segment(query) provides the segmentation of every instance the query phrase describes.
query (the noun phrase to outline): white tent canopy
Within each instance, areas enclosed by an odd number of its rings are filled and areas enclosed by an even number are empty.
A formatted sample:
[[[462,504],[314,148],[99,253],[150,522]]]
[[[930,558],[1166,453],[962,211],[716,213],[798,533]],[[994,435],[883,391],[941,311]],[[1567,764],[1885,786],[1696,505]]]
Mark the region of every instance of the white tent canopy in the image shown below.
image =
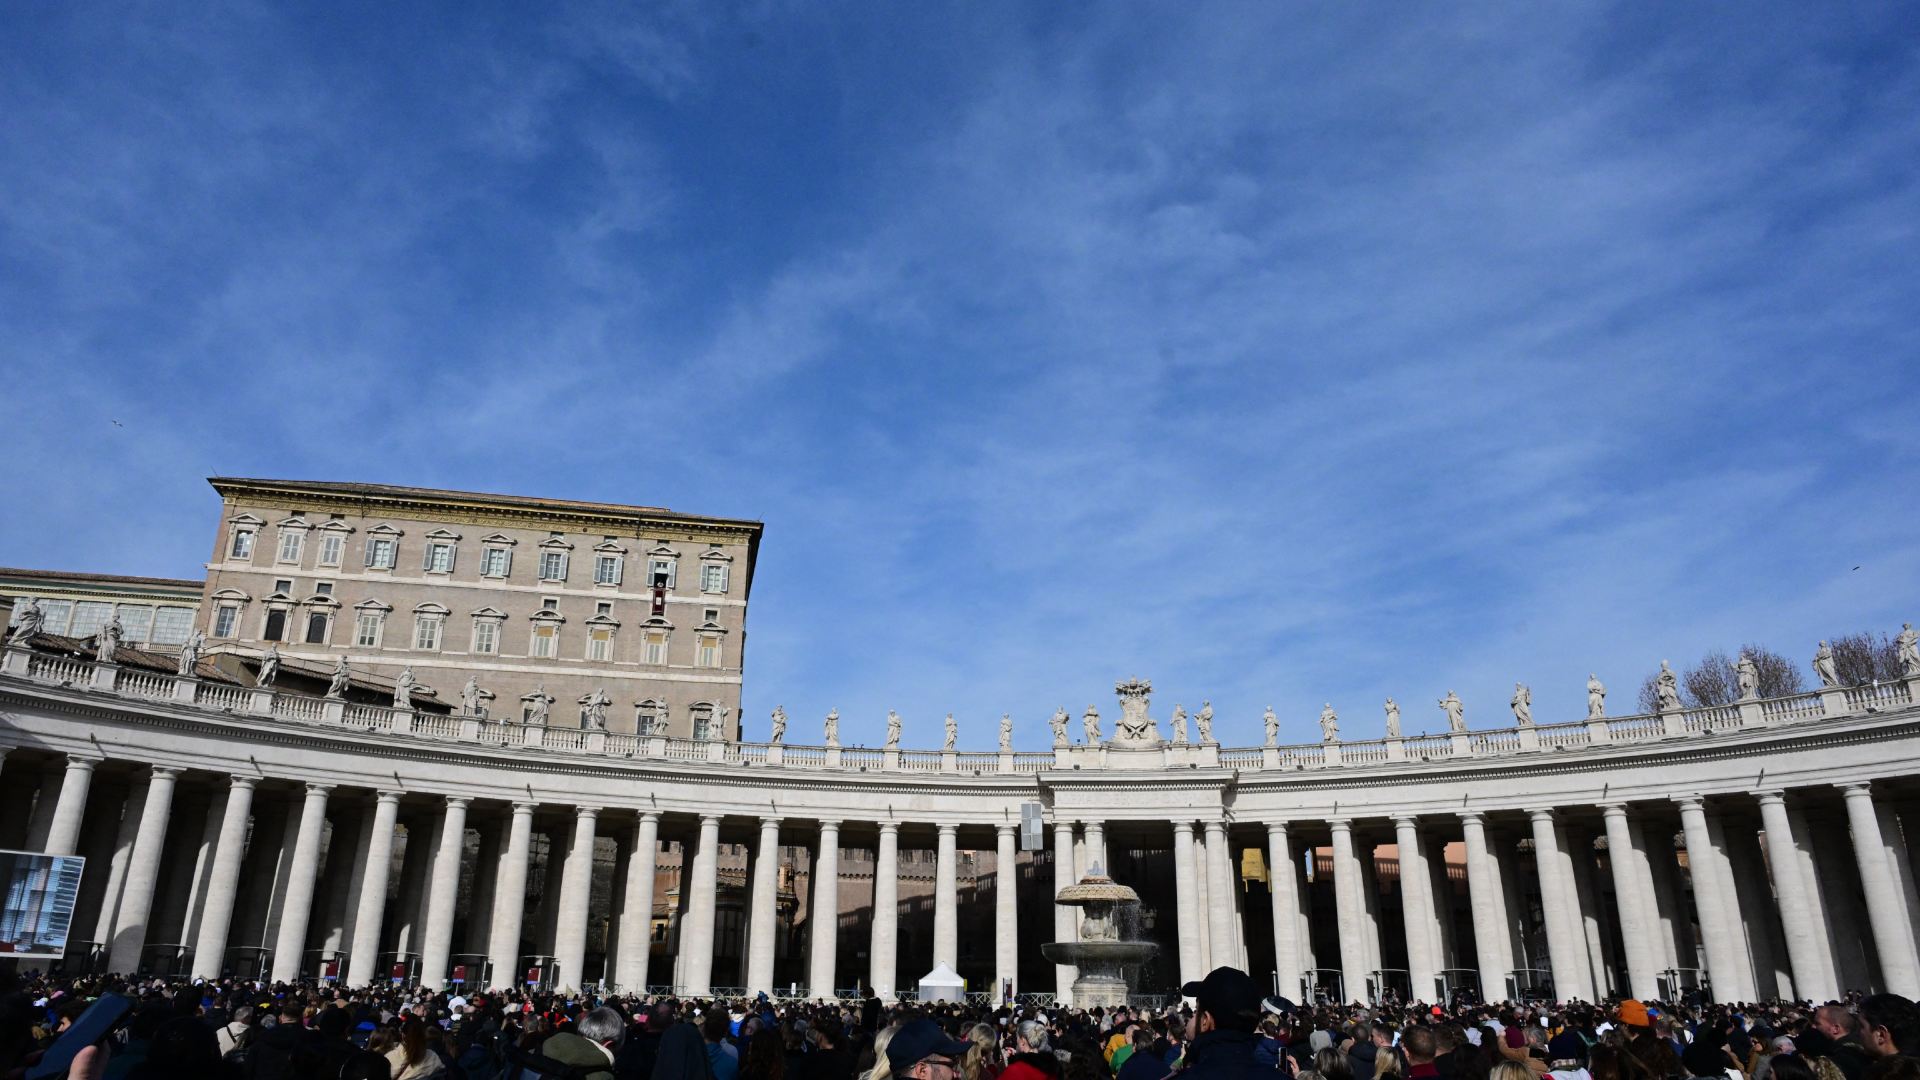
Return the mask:
[[[919,1000],[924,1003],[929,1002],[949,1001],[960,1002],[965,1000],[965,982],[949,967],[942,962],[919,980]]]

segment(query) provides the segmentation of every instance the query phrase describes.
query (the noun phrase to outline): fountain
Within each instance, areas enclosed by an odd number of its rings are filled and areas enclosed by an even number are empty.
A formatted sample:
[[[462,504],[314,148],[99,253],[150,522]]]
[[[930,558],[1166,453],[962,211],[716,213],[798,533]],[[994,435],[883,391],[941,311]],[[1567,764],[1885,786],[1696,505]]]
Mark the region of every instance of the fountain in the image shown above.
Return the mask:
[[[1114,882],[1096,862],[1079,882],[1059,891],[1056,904],[1083,908],[1078,941],[1046,943],[1041,946],[1044,957],[1056,964],[1076,966],[1078,974],[1071,987],[1073,1005],[1080,1008],[1124,1006],[1128,1001],[1129,989],[1125,968],[1143,963],[1157,951],[1158,946],[1150,942],[1121,940],[1117,908],[1140,901],[1134,889]]]

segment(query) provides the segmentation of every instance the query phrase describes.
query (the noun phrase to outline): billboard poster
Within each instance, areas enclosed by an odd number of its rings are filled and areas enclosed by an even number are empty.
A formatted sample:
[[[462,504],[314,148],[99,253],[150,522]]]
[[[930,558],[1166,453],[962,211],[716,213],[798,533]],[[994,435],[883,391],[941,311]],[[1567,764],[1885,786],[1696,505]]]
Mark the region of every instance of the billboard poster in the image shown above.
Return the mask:
[[[84,858],[0,849],[0,884],[5,890],[0,896],[0,954],[17,958],[55,960],[64,956],[84,864]]]

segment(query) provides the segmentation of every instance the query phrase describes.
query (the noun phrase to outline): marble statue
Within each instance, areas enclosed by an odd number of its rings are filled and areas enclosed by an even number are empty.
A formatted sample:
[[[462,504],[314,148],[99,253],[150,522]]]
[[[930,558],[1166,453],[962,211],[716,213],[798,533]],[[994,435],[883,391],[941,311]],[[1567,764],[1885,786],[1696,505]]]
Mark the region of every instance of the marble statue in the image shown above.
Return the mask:
[[[204,645],[205,639],[203,632],[195,630],[182,645],[178,660],[177,673],[183,676],[191,676],[195,674],[201,651]]]
[[[1667,660],[1663,658],[1656,682],[1656,695],[1658,710],[1664,712],[1681,709],[1682,705],[1677,684],[1677,677]]]
[[[545,726],[548,722],[550,707],[555,699],[545,691],[544,684],[542,683],[522,699],[528,703],[525,722],[529,725]]]
[[[263,656],[256,679],[256,686],[269,687],[274,686],[281,664],[281,656],[276,645],[271,645]]]
[[[1195,719],[1197,731],[1197,741],[1204,744],[1213,742],[1212,727],[1214,712],[1211,707],[1210,700],[1203,700],[1203,706],[1200,712],[1195,715]]]
[[[584,727],[588,730],[607,731],[607,709],[611,702],[604,689],[597,687],[593,691],[579,699],[579,703],[584,706]]]
[[[1000,723],[999,736],[999,748],[1002,753],[1010,753],[1013,749],[1012,741],[1013,723],[1009,713],[1003,713]]]
[[[717,708],[715,715],[715,723],[709,730],[709,738],[716,739],[724,739],[725,733],[729,731],[728,721],[732,710],[723,704]]]
[[[97,660],[104,663],[113,663],[125,631],[115,611],[95,636]]]
[[[337,699],[344,698],[349,685],[351,675],[348,659],[343,655],[338,661],[331,675],[329,685],[325,694],[327,698]]]
[[[1517,726],[1524,727],[1533,727],[1533,719],[1531,711],[1531,697],[1530,688],[1522,683],[1516,683],[1516,688],[1510,702]]]
[[[1270,747],[1276,746],[1279,730],[1279,720],[1271,705],[1265,708],[1263,716],[1263,722],[1265,734],[1265,746]]]
[[[836,708],[831,710],[824,720],[824,742],[827,747],[839,747],[838,727],[840,718]]]
[[[1445,698],[1439,700],[1439,705],[1447,715],[1450,733],[1463,733],[1467,730],[1464,718],[1464,707],[1454,690],[1449,689]]]
[[[955,750],[957,739],[957,724],[953,713],[947,713],[944,722],[944,738],[943,751],[950,752]]]
[[[480,716],[483,705],[482,691],[477,680],[477,675],[471,675],[461,690],[461,707],[462,715],[469,716]]]
[[[1604,717],[1604,701],[1606,693],[1606,688],[1597,677],[1597,673],[1590,673],[1590,677],[1586,687],[1588,698],[1588,719],[1599,719]]]
[[[889,710],[887,717],[885,748],[890,749],[898,749],[902,734],[902,720],[896,711]]]
[[[1920,634],[1915,631],[1911,623],[1903,623],[1903,631],[1895,638],[1897,659],[1902,673],[1905,677],[1912,678],[1920,677]]]
[[[1183,745],[1187,743],[1187,715],[1182,705],[1176,704],[1169,722],[1171,729],[1171,741],[1176,745]]]
[[[1054,747],[1061,747],[1069,745],[1068,725],[1070,717],[1064,707],[1059,707],[1049,720],[1052,731]]]
[[[771,726],[769,742],[776,745],[783,743],[787,725],[787,717],[782,706],[776,706],[771,715]]]
[[[412,695],[417,683],[417,679],[410,665],[404,667],[395,681],[393,696],[393,708],[400,710],[412,710]]]
[[[1823,687],[1835,687],[1839,685],[1839,680],[1833,652],[1829,643],[1823,639],[1819,644],[1813,663],[1814,670],[1820,679]]]
[[[1737,682],[1739,693],[1739,699],[1743,701],[1754,700],[1758,697],[1758,665],[1750,653],[1742,652],[1736,667]]]
[[[1083,730],[1087,746],[1097,745],[1101,742],[1100,717],[1095,706],[1091,703],[1083,715]]]
[[[11,634],[7,640],[7,644],[25,646],[29,639],[41,632],[45,623],[45,615],[35,598],[28,598],[23,606],[16,609],[15,614],[16,623]]]
[[[1400,708],[1395,700],[1390,697],[1385,700],[1384,708],[1386,717],[1386,737],[1391,738],[1402,738],[1402,730]]]
[[[1338,717],[1331,704],[1327,702],[1318,718],[1322,734],[1323,742],[1333,743],[1338,741]]]
[[[1128,743],[1158,743],[1157,726],[1148,713],[1152,688],[1150,683],[1136,677],[1116,685],[1115,690],[1120,700],[1121,716],[1116,723],[1115,741]]]

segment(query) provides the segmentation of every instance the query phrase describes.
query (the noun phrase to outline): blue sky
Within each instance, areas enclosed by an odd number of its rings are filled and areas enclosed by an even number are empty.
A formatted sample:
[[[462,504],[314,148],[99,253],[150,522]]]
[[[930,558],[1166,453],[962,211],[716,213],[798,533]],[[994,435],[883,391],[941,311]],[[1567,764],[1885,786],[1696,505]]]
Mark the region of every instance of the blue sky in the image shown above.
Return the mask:
[[[1610,683],[1621,712],[1657,661],[1758,640],[1804,660],[1820,636],[1920,619],[1920,392],[1920,42],[1911,5],[994,5],[11,5],[0,17],[0,351],[7,407],[0,564],[196,576],[212,541],[212,474],[360,480],[654,504],[767,522],[751,613],[745,717],[752,738],[777,702],[808,732],[835,706],[849,741],[877,742],[890,706],[928,746],[953,710],[966,746],[989,747],[1001,711],[1037,746],[1054,707],[1111,709],[1116,678],[1151,677],[1157,715],[1211,698],[1226,742],[1257,743],[1264,705],[1301,741],[1328,700],[1351,736],[1379,731],[1383,697],[1402,701],[1409,731],[1444,727],[1435,699],[1456,688],[1473,723],[1503,723],[1513,682],[1530,682],[1541,721],[1581,716],[1589,670]]]

